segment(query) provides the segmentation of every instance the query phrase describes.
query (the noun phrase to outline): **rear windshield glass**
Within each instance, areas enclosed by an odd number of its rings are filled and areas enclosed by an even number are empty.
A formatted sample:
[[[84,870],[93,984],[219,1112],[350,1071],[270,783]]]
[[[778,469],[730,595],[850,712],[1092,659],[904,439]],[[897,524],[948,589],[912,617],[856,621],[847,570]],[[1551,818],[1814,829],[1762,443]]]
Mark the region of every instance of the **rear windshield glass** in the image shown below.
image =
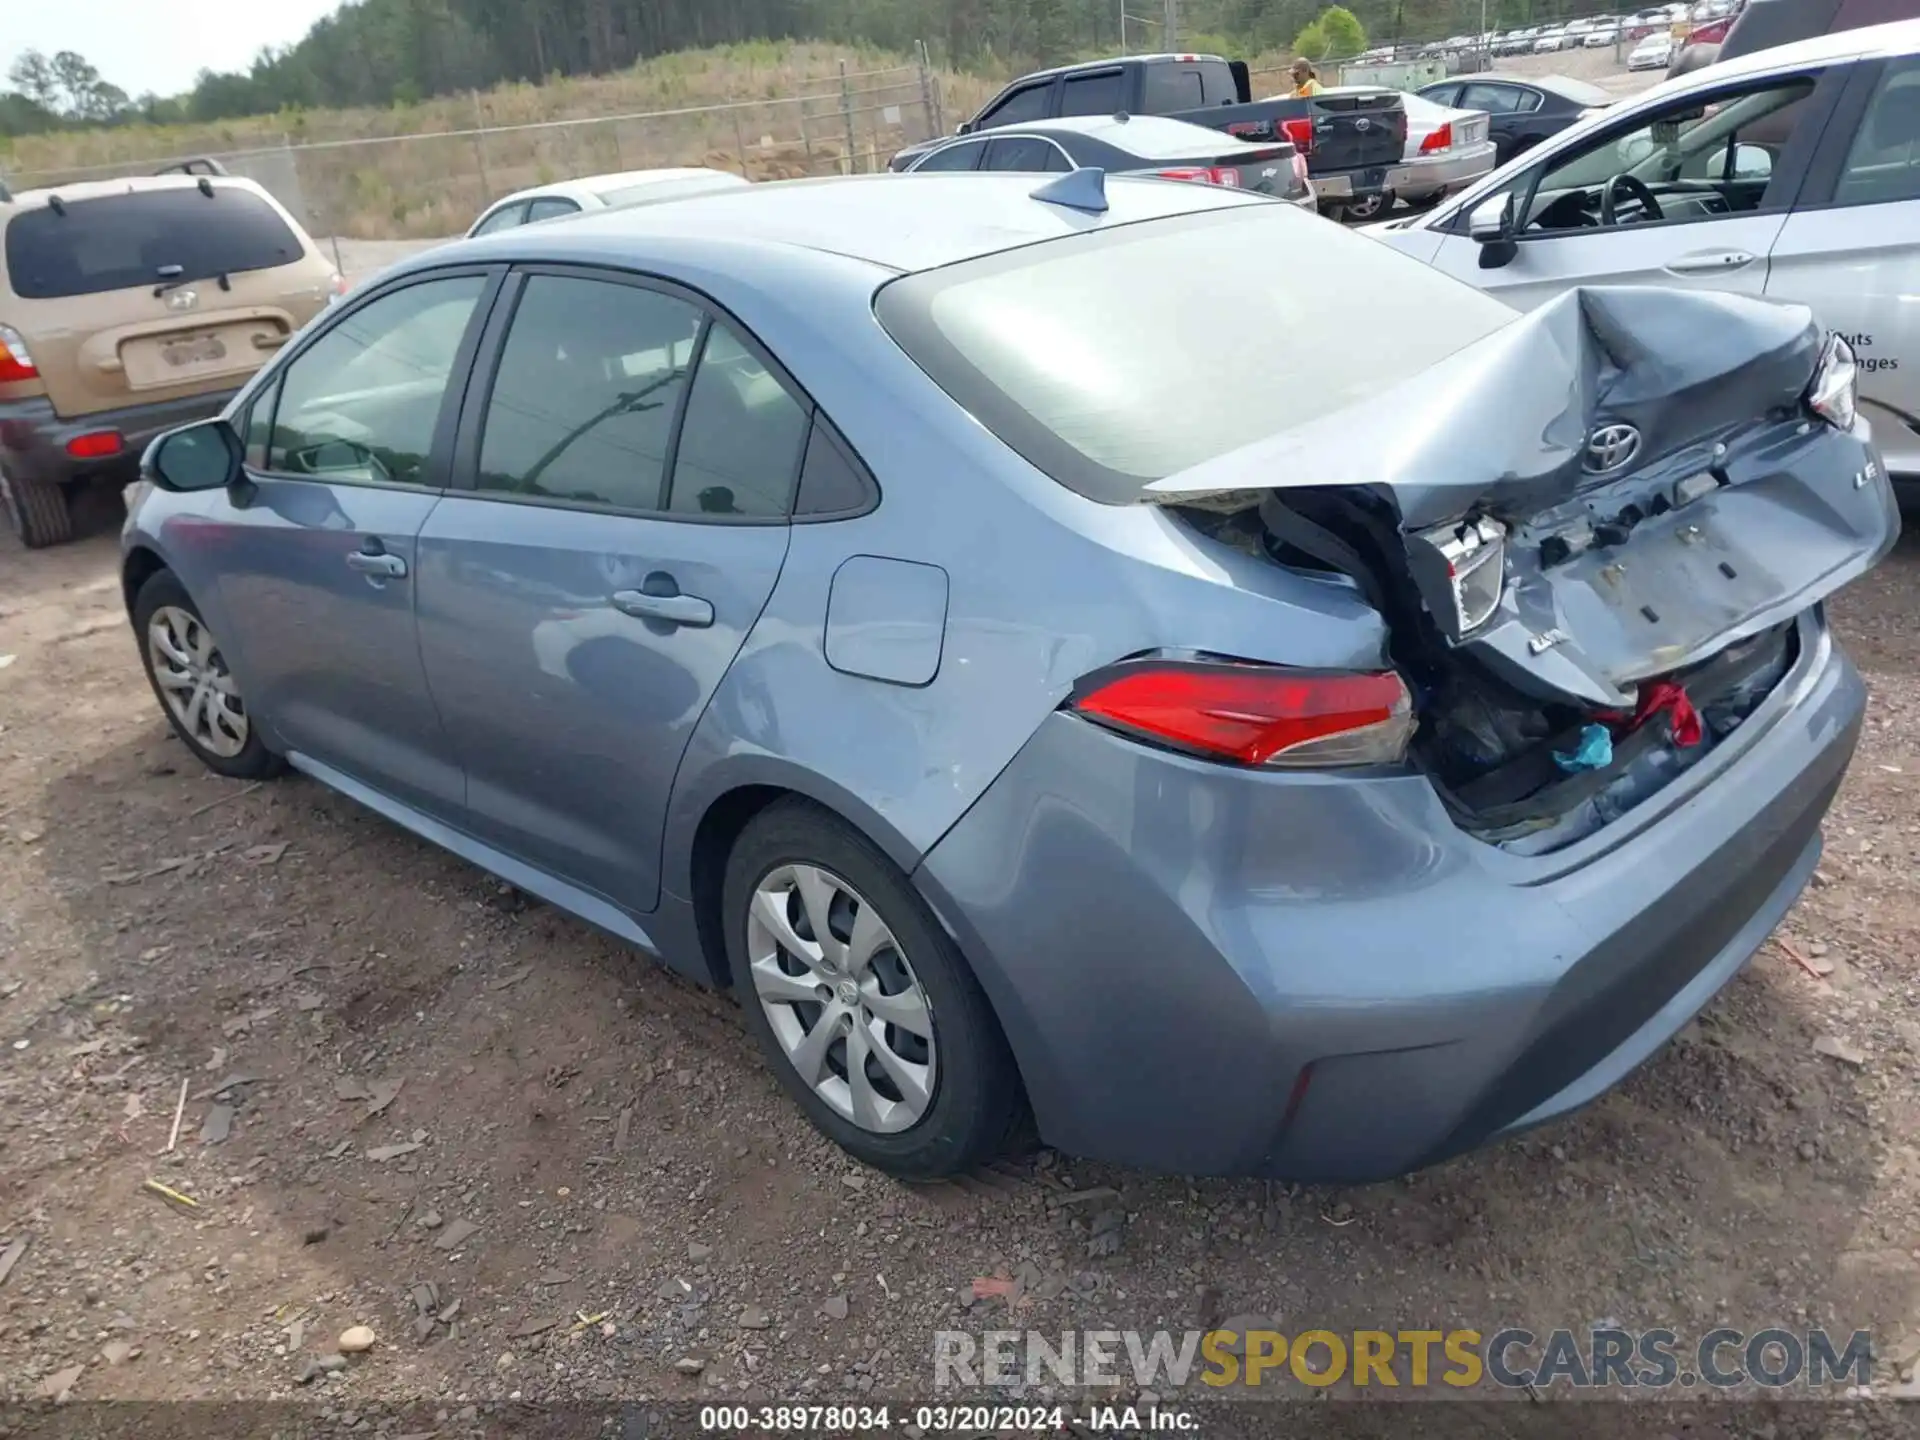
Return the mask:
[[[1145,485],[1376,393],[1413,375],[1517,318],[1508,306],[1386,246],[1283,204],[1249,204],[1193,215],[1127,225],[1025,247],[896,280],[880,290],[875,312],[897,343],[955,400],[1037,468],[1090,499],[1114,504],[1139,501]]]
[[[47,206],[18,213],[6,228],[6,262],[13,291],[22,299],[51,299],[180,281],[201,281],[221,275],[281,266],[298,260],[304,252],[300,240],[276,211],[255,193],[218,185],[209,197],[194,187],[139,192],[65,202],[63,214]]]

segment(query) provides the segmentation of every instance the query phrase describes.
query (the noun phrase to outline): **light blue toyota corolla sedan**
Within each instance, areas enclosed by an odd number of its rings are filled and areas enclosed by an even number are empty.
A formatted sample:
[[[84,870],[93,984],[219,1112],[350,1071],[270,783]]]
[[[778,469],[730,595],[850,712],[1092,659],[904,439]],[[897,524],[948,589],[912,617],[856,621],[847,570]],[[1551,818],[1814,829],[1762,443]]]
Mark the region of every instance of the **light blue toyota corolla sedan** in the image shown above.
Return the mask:
[[[1751,955],[1805,883],[1863,716],[1863,686],[1829,635],[1819,603],[1888,550],[1898,523],[1844,346],[1801,310],[1733,296],[1580,289],[1524,315],[1423,265],[1286,205],[1187,183],[1075,174],[876,177],[757,186],[528,228],[439,248],[385,274],[310,326],[216,420],[173,432],[150,449],[124,536],[124,589],[141,657],[174,730],[221,775],[261,778],[287,765],[701,980],[734,990],[774,1069],[817,1126],[862,1160],[908,1179],[959,1172],[1028,1128],[1067,1152],[1167,1170],[1354,1181],[1400,1174],[1572,1110],[1656,1051]]]

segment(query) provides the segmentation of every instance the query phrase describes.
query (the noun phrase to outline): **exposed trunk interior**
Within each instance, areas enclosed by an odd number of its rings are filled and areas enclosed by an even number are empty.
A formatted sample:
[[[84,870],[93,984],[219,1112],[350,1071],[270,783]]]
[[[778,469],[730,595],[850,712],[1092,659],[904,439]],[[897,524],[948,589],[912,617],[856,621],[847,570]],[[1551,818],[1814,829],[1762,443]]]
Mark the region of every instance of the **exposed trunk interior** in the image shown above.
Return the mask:
[[[1730,641],[1714,654],[1642,684],[1635,703],[1617,708],[1524,693],[1470,651],[1453,645],[1420,595],[1390,503],[1365,491],[1333,488],[1217,499],[1178,508],[1178,513],[1203,533],[1297,570],[1333,574],[1353,583],[1388,622],[1392,659],[1413,692],[1418,722],[1412,755],[1462,829],[1513,853],[1537,855],[1563,848],[1615,821],[1703,760],[1750,716],[1790,671],[1798,654],[1797,616]],[[1313,535],[1311,551],[1288,541]]]

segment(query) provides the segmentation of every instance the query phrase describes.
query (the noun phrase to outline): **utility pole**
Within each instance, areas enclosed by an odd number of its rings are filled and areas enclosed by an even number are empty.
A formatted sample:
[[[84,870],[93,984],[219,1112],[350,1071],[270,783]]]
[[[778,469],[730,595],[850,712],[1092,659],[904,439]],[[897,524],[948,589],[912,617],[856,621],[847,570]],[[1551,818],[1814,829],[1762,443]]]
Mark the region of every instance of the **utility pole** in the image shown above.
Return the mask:
[[[1164,0],[1164,17],[1163,22],[1165,51],[1172,52],[1176,50],[1178,45],[1178,0]]]

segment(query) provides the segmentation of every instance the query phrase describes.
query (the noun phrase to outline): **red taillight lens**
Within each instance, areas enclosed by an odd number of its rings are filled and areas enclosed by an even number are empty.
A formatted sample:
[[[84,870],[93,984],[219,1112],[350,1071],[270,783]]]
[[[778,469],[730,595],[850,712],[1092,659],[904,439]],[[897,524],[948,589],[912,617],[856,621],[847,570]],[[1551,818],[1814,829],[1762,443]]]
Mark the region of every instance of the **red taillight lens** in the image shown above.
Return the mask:
[[[1280,121],[1280,129],[1284,137],[1293,144],[1304,155],[1312,152],[1314,138],[1313,124],[1310,118],[1301,117]]]
[[[1695,27],[1688,37],[1689,43],[1723,43],[1733,23],[1730,17],[1725,17]]]
[[[66,442],[65,449],[70,456],[77,459],[95,459],[111,457],[120,453],[125,443],[119,431],[106,430],[87,433],[72,437]]]
[[[1232,187],[1240,186],[1240,177],[1238,171],[1230,167],[1175,167],[1154,172],[1162,178]]]
[[[39,376],[27,346],[19,333],[7,325],[0,325],[0,383],[13,383],[38,380]]]
[[[1439,126],[1423,139],[1420,146],[1421,153],[1431,153],[1450,149],[1453,143],[1453,135],[1450,121]]]
[[[1414,727],[1409,692],[1396,673],[1322,673],[1248,664],[1140,660],[1096,672],[1081,683],[1070,702],[1074,712],[1110,728],[1213,758],[1251,765],[1301,768],[1391,763],[1402,759]]]

